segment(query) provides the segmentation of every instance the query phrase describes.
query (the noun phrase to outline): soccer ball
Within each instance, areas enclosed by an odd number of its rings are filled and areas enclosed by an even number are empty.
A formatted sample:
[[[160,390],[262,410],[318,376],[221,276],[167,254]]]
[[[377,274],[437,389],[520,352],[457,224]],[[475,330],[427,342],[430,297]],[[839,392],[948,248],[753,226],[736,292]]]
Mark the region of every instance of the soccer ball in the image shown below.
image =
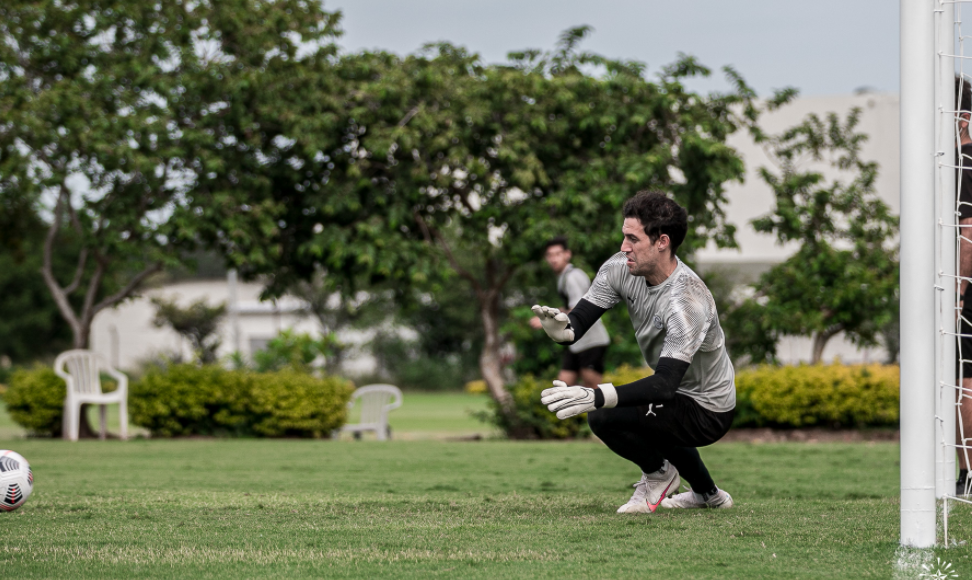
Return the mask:
[[[33,474],[27,461],[18,453],[8,450],[0,450],[0,510],[7,511],[13,511],[22,505],[30,495],[33,487]]]

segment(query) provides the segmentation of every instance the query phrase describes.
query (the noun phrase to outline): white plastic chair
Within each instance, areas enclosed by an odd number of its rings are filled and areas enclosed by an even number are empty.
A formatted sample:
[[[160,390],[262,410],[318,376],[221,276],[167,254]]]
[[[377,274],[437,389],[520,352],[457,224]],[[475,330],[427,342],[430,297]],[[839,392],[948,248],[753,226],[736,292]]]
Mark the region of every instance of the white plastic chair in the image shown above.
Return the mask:
[[[78,349],[61,353],[54,362],[54,370],[57,375],[64,379],[67,385],[67,392],[65,400],[62,437],[67,440],[77,441],[79,437],[80,413],[82,404],[98,404],[100,413],[100,439],[106,439],[106,405],[118,402],[120,417],[120,439],[127,439],[128,416],[127,411],[127,398],[128,380],[127,376],[111,367],[103,356],[91,351]],[[108,393],[102,393],[100,375],[102,371],[117,380],[118,385],[115,391]]]
[[[388,412],[401,406],[403,398],[401,390],[396,386],[385,384],[376,384],[362,387],[355,390],[348,405],[349,409],[353,408],[357,400],[361,404],[361,416],[360,423],[342,427],[341,431],[348,431],[353,433],[356,439],[360,439],[362,431],[374,431],[378,440],[391,439],[391,429],[388,423]]]

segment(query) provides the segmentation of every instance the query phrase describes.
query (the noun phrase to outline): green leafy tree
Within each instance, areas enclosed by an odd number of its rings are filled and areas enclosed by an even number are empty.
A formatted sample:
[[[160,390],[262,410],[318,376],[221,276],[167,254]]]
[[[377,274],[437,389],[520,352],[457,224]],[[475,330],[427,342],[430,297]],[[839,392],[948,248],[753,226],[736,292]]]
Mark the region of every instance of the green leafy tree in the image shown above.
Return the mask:
[[[811,362],[819,362],[828,341],[840,332],[857,345],[870,346],[877,344],[879,335],[893,319],[897,307],[898,257],[895,241],[898,220],[876,193],[874,186],[878,170],[877,163],[861,159],[860,150],[867,136],[857,131],[861,111],[855,108],[844,120],[832,113],[823,118],[811,114],[800,124],[769,140],[769,149],[778,167],[777,172],[761,167],[761,176],[773,190],[776,200],[775,211],[752,222],[757,231],[775,235],[779,243],[797,242],[800,246],[793,256],[764,273],[756,286],[755,307],[750,303],[745,307],[753,314],[759,311],[759,325],[773,335],[797,335],[813,337]],[[828,165],[837,177],[830,179],[820,170],[820,164]],[[803,167],[808,162],[818,163],[814,169]]]
[[[339,277],[327,275],[325,271],[317,271],[310,279],[297,281],[288,287],[287,293],[303,300],[307,305],[306,310],[316,318],[321,327],[322,334],[333,337],[329,340],[328,355],[325,361],[325,367],[329,373],[337,373],[350,351],[350,345],[343,344],[333,338],[342,329],[376,326],[386,321],[393,310],[393,290],[377,286],[355,292],[347,291],[346,281]]]
[[[245,145],[225,142],[202,120],[233,107],[247,107],[236,100],[239,86],[257,86],[296,59],[298,50],[327,51],[336,20],[316,3],[299,0],[160,0],[146,3],[117,0],[80,0],[73,2],[10,0],[0,4],[0,198],[24,204],[49,196],[51,217],[43,246],[41,272],[61,315],[72,329],[74,347],[87,348],[92,320],[97,313],[129,297],[145,279],[200,242],[233,229],[233,218],[245,203],[246,190],[203,196],[192,187],[198,177],[221,168],[221,149]],[[55,268],[55,248],[64,245],[63,232],[73,232],[74,266],[66,277]],[[105,295],[105,281],[118,264],[131,274],[118,290]],[[202,232],[199,223],[204,215],[210,228]]]
[[[685,89],[683,79],[710,72],[687,56],[661,72],[656,82],[647,79],[639,63],[612,61],[576,50],[588,28],[567,31],[553,53],[530,51],[513,55],[510,66],[487,66],[463,49],[442,43],[405,59],[382,53],[347,54],[328,67],[310,67],[281,85],[272,97],[277,109],[266,106],[272,96],[253,91],[247,118],[259,129],[236,135],[251,146],[226,170],[199,184],[212,190],[246,186],[258,201],[284,210],[273,223],[252,218],[248,231],[265,231],[264,237],[241,234],[223,246],[245,274],[269,274],[272,293],[324,266],[330,275],[405,285],[423,284],[442,276],[469,289],[468,308],[476,311],[482,344],[478,365],[493,397],[508,411],[511,400],[504,386],[501,327],[509,309],[523,303],[509,286],[520,269],[538,259],[545,240],[556,234],[578,232],[573,248],[598,264],[619,249],[620,204],[641,188],[669,190],[694,218],[684,247],[687,254],[711,241],[721,246],[734,245],[733,230],[723,212],[726,182],[743,178],[743,162],[725,140],[731,133],[752,125],[758,113],[750,90],[729,70],[738,89],[729,94],[701,95]],[[239,130],[245,123],[219,118],[228,130]]]
[[[222,342],[216,332],[226,312],[225,304],[209,306],[205,298],[195,301],[185,308],[181,307],[174,301],[170,301],[160,298],[152,298],[151,302],[156,307],[156,314],[153,320],[153,325],[159,328],[169,327],[189,341],[197,361],[201,364],[211,364],[217,361],[217,351]]]
[[[321,357],[327,358],[332,355],[338,344],[332,333],[316,338],[304,333],[297,333],[292,330],[284,330],[268,342],[264,349],[253,354],[254,364],[256,372],[268,372],[288,369],[299,372],[308,373],[312,371],[312,364]]]
[[[14,363],[24,363],[52,356],[71,345],[71,331],[61,317],[47,289],[38,273],[41,266],[41,251],[46,227],[34,212],[23,214],[18,224],[18,250],[0,251],[0,320],[0,355],[8,356]],[[63,268],[63,260],[55,258],[55,264]]]

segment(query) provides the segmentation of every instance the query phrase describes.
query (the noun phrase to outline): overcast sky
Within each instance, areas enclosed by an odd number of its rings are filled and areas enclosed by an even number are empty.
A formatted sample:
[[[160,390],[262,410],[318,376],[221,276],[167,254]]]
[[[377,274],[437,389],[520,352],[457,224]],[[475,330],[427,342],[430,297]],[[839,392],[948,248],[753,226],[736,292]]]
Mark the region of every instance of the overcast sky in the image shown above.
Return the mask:
[[[731,63],[762,96],[780,87],[794,86],[805,96],[847,94],[863,86],[882,92],[898,92],[898,2],[890,0],[816,0],[812,2],[789,0],[587,0],[325,0],[325,8],[342,10],[344,35],[339,42],[348,51],[379,48],[405,55],[428,42],[447,40],[479,53],[487,63],[503,62],[508,51],[529,48],[551,48],[562,30],[587,23],[596,30],[582,48],[610,57],[637,60],[647,63],[650,76],[682,52],[695,56],[712,69]],[[708,90],[727,87],[719,74],[717,80],[694,84],[693,89]]]

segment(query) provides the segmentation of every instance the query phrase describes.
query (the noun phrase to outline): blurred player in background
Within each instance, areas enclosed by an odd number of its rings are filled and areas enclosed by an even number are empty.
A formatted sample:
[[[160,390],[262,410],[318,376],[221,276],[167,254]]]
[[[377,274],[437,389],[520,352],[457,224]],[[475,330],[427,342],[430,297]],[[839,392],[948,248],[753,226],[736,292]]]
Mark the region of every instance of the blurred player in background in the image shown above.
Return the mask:
[[[583,337],[568,347],[564,352],[558,379],[568,384],[580,383],[589,388],[595,388],[602,380],[606,352],[611,340],[603,323],[598,319]],[[590,278],[584,271],[571,265],[572,256],[566,237],[558,237],[547,242],[545,250],[545,259],[554,273],[558,275],[557,290],[565,307],[560,311],[567,313],[585,296],[591,284]],[[532,328],[539,330],[542,326],[538,317],[534,317],[529,321]]]
[[[592,431],[614,452],[641,467],[642,475],[630,500],[616,511],[620,513],[652,513],[660,506],[674,508],[728,508],[734,504],[730,495],[716,486],[696,448],[717,442],[731,427],[736,402],[733,366],[730,362],[713,297],[703,281],[675,255],[687,232],[687,211],[662,193],[641,192],[624,203],[621,251],[602,265],[590,289],[568,314],[547,306],[533,306],[545,332],[556,342],[569,345],[584,337],[604,312],[622,301],[626,302],[639,347],[655,374],[625,385],[600,384],[594,389],[554,380],[554,388],[543,391],[541,401],[561,420],[587,412]],[[677,495],[682,476],[691,484],[691,490]]]

